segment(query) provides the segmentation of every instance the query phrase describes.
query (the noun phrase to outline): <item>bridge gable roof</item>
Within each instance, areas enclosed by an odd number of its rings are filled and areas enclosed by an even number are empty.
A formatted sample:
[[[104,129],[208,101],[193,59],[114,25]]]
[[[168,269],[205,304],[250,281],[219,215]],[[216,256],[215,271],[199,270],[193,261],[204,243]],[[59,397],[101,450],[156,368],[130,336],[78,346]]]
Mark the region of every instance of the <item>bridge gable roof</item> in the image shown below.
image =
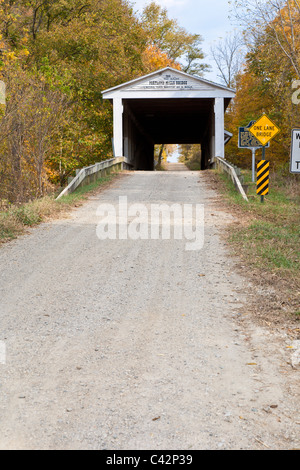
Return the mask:
[[[197,98],[202,97],[213,98],[217,97],[232,98],[235,96],[235,91],[222,85],[212,82],[197,76],[191,75],[170,67],[165,68],[114,87],[103,91],[103,98],[110,99],[115,97],[126,98],[138,98],[147,97],[151,98],[168,97],[176,98],[185,97],[193,97]]]

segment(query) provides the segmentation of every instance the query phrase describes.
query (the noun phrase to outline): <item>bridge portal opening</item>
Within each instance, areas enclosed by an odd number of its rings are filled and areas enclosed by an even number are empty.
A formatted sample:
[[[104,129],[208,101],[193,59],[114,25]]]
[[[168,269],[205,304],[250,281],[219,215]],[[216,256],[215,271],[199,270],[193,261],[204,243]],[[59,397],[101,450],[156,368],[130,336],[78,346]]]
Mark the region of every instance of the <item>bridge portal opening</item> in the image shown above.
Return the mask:
[[[124,145],[124,155],[129,161],[134,162],[135,169],[146,170],[154,170],[154,146],[158,144],[200,144],[202,149],[201,168],[207,168],[213,151],[214,140],[210,137],[214,135],[214,100],[209,98],[205,99],[196,99],[186,98],[179,101],[178,98],[162,99],[157,98],[155,99],[138,99],[124,100],[123,123]]]
[[[128,164],[137,170],[154,170],[154,147],[158,144],[199,144],[201,148],[201,169],[206,169],[213,156],[225,157],[225,143],[224,114],[231,100],[235,94],[233,90],[207,81],[201,78],[189,75],[168,67],[162,70],[121,85],[103,92],[103,98],[108,99],[113,103],[114,119],[114,135],[113,140],[115,156],[124,156]]]

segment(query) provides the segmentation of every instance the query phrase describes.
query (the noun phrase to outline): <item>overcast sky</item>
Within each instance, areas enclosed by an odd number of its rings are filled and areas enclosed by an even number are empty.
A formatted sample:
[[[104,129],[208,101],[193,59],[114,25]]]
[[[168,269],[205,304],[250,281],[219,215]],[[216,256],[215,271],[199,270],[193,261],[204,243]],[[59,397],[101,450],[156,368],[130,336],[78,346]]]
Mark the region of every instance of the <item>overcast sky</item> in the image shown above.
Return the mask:
[[[227,0],[155,0],[159,5],[166,7],[169,13],[168,17],[176,19],[180,26],[184,27],[189,33],[200,34],[203,38],[202,49],[206,56],[204,61],[213,66],[212,72],[206,73],[205,78],[212,81],[219,82],[213,61],[209,57],[210,48],[213,41],[225,36],[226,32],[232,31],[234,28],[229,19],[229,5]],[[141,11],[151,0],[130,0],[137,11]]]

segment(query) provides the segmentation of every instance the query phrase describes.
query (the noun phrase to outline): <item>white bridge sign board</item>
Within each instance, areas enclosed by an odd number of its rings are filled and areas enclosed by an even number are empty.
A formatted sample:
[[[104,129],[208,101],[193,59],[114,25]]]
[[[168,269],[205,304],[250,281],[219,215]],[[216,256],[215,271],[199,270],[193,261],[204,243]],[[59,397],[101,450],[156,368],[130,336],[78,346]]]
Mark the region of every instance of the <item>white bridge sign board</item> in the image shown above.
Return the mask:
[[[300,129],[293,129],[292,132],[292,136],[291,155],[291,159],[290,172],[293,173],[300,173]]]
[[[173,72],[174,73],[166,73],[164,74],[146,81],[142,81],[141,83],[134,84],[129,88],[132,90],[201,90],[204,88],[202,83],[192,78],[187,75],[183,77]]]

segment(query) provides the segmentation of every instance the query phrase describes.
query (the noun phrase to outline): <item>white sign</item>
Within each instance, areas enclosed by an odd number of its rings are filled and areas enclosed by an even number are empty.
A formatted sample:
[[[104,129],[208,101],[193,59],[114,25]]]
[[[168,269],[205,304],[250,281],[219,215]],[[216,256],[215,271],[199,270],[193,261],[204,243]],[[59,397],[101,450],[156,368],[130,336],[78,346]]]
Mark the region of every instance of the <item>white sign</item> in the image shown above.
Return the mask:
[[[300,173],[300,129],[293,129],[292,132],[292,136],[291,155],[291,159],[290,172],[293,173]]]
[[[138,90],[185,90],[195,90],[203,88],[203,84],[191,79],[192,78],[170,73],[162,75],[157,75],[150,79],[151,80],[144,81],[131,87],[131,89]]]

